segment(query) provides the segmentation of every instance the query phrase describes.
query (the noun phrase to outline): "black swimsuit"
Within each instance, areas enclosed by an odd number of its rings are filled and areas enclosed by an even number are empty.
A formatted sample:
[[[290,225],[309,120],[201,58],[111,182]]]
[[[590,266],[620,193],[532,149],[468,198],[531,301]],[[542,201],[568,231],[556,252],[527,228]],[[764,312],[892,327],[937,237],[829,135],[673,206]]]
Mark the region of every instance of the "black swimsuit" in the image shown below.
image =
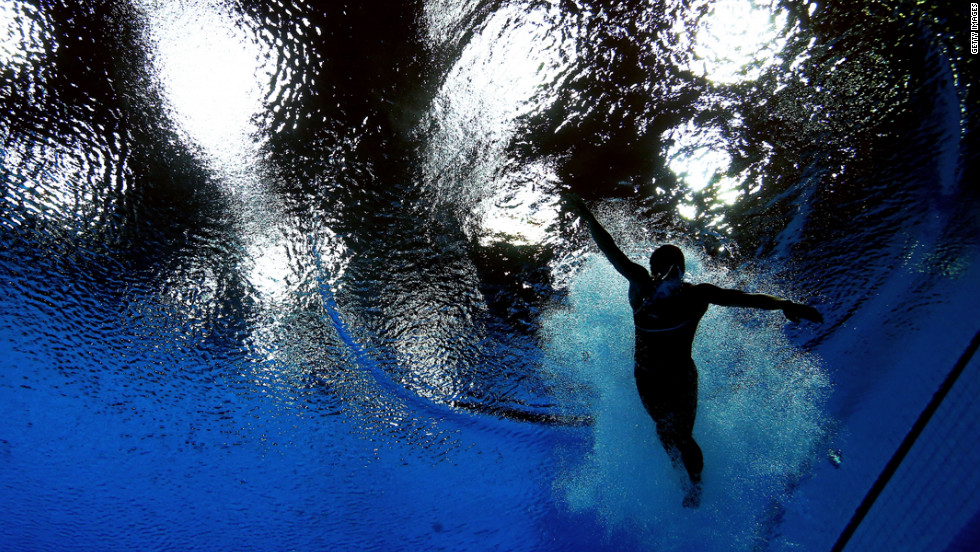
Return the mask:
[[[671,304],[672,297],[660,299],[649,296],[642,299],[642,303],[634,312],[633,317],[636,330],[640,332],[651,333],[668,332],[681,329],[686,325],[698,322],[671,312],[672,308],[676,309],[676,305]]]
[[[690,284],[684,284],[677,292],[659,299],[652,293],[645,297],[634,311],[635,339],[635,377],[640,396],[646,409],[658,426],[658,431],[689,436],[693,428],[697,405],[698,378],[696,368],[691,356],[691,348],[698,323],[707,309],[707,304],[697,299]]]

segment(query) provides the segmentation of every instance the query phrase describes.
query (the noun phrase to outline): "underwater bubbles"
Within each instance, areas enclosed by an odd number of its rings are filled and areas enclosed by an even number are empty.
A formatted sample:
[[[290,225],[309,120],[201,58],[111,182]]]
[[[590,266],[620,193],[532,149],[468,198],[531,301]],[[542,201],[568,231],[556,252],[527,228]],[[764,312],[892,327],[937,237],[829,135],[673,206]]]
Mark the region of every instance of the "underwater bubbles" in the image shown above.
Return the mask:
[[[603,520],[610,538],[632,537],[654,549],[751,550],[770,536],[795,484],[807,474],[810,464],[822,457],[830,421],[824,409],[830,382],[817,356],[790,343],[783,328],[786,322],[780,313],[711,307],[699,326],[693,357],[699,369],[699,404],[694,436],[704,451],[705,462],[703,502],[698,510],[683,509],[682,473],[674,468],[660,443],[653,423],[640,402],[633,377],[633,324],[627,300],[627,283],[602,257],[590,256],[569,286],[569,305],[547,312],[542,323],[548,355],[555,369],[590,391],[577,391],[575,400],[587,402],[594,421],[591,450],[558,479],[555,490],[573,512],[594,512]],[[690,280],[738,288],[728,271],[710,267],[692,251],[687,251]],[[646,255],[635,246],[623,248],[628,252]]]

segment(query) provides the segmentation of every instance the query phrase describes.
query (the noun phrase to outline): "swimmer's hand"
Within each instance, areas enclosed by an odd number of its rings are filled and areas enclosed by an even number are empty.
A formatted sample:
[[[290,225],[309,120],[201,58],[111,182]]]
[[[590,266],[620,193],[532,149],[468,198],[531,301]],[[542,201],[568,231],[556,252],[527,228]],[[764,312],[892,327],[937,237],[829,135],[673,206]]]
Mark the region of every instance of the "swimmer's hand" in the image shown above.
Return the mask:
[[[785,304],[782,308],[783,312],[787,319],[795,323],[799,323],[802,318],[813,322],[822,322],[824,317],[814,308],[810,306],[792,302],[787,300]]]
[[[589,211],[583,200],[579,195],[571,192],[561,192],[560,197],[563,205],[570,211],[577,214],[581,214]]]

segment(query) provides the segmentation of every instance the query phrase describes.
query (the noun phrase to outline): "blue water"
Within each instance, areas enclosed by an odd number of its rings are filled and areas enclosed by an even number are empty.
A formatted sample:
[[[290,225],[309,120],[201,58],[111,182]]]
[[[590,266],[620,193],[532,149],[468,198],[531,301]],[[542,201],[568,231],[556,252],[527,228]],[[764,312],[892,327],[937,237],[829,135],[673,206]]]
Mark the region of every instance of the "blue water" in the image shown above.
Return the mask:
[[[178,1],[42,2],[7,0],[0,4],[0,467],[0,550],[531,550],[829,550],[929,400],[980,329],[980,203],[976,183],[976,61],[968,52],[966,7],[897,1],[836,5],[795,2],[772,5],[744,0],[647,2],[487,2],[347,3]],[[701,323],[693,356],[699,368],[700,398],[694,435],[705,453],[702,507],[683,509],[682,475],[672,467],[636,394],[632,373],[633,334],[625,284],[557,199],[567,189],[582,195],[624,250],[640,263],[657,244],[676,243],[687,254],[688,280],[778,295],[817,306],[826,322],[791,325],[778,313],[713,307]],[[970,550],[980,505],[979,359],[962,357],[967,367],[847,549]]]

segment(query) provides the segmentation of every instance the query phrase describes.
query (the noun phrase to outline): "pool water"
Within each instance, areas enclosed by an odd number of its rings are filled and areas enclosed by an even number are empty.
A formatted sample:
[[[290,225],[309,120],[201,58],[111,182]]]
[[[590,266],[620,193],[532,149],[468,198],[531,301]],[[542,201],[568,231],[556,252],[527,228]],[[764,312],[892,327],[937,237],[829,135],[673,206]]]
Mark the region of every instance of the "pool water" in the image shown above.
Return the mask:
[[[829,550],[927,405],[956,365],[963,370],[846,545],[848,550],[966,550],[977,544],[980,370],[973,354],[980,300],[976,61],[969,52],[968,5],[892,0],[841,4],[744,0],[625,2],[384,2],[54,1],[4,0],[0,10],[0,378],[0,550]],[[687,256],[689,280],[787,297],[819,308],[825,322],[790,324],[780,313],[713,307],[702,321],[693,353],[701,381],[695,437],[706,455],[702,507],[682,508],[682,475],[672,467],[638,398],[632,376],[633,334],[624,281],[598,252],[581,223],[560,205],[566,190],[582,196],[628,255],[642,263],[654,246],[674,242]]]

